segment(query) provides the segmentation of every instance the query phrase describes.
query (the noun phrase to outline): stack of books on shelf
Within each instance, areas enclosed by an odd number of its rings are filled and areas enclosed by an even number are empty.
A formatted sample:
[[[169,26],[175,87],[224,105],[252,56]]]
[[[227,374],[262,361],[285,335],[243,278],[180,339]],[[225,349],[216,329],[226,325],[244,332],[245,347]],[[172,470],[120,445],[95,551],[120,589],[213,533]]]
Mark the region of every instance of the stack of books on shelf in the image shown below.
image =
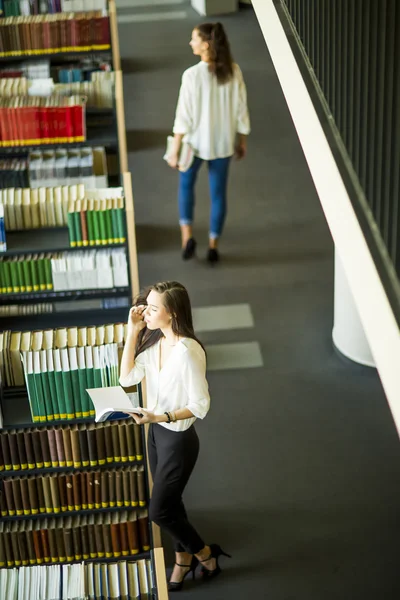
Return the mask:
[[[102,467],[108,465],[128,464],[143,459],[143,450],[140,427],[134,423],[132,419],[123,419],[99,423],[66,425],[54,427],[41,427],[7,431],[0,433],[0,472],[4,475],[22,475],[22,471],[32,471],[55,468],[59,470]],[[101,494],[101,475],[100,470],[93,484],[96,508],[101,508]],[[40,479],[25,478],[19,479],[21,485],[33,485],[35,490]],[[23,514],[34,514],[45,512],[44,504],[40,504],[39,510],[34,513],[29,512]],[[123,489],[124,481],[123,477],[118,482],[119,490]],[[139,479],[141,471],[136,471],[136,483]],[[130,484],[131,480],[127,478],[125,485]],[[116,475],[112,475],[116,482]],[[73,506],[70,502],[66,506]],[[57,480],[54,485],[59,485]]]
[[[147,505],[144,475],[144,466],[140,465],[117,469],[97,471],[81,471],[49,473],[40,476],[10,477],[3,478],[3,494],[1,504],[1,517],[5,517],[53,514],[58,514],[88,510],[101,510],[113,508],[138,509]]]
[[[69,149],[59,148],[55,150],[32,150],[29,155],[29,182],[31,188],[46,187],[54,187],[77,184],[83,184],[87,189],[106,188],[108,184],[108,179],[106,153],[104,147],[82,147]]]
[[[20,16],[9,17],[0,20],[0,57],[35,55],[68,52],[86,52],[92,50],[106,50],[110,48],[110,34],[109,17],[100,11],[76,13],[64,13],[49,15],[42,15],[26,17]]]
[[[107,0],[3,0],[3,9],[5,17],[16,16],[26,16],[44,14],[52,14],[64,12],[101,11],[107,10]]]
[[[110,563],[91,563],[85,564],[28,566],[17,569],[0,570],[0,580],[9,593],[7,600],[24,600],[30,597],[33,589],[41,589],[40,600],[102,600],[106,599],[115,600],[147,600],[151,597],[152,591],[155,587],[155,581],[150,560],[143,559],[136,561],[121,561]]]

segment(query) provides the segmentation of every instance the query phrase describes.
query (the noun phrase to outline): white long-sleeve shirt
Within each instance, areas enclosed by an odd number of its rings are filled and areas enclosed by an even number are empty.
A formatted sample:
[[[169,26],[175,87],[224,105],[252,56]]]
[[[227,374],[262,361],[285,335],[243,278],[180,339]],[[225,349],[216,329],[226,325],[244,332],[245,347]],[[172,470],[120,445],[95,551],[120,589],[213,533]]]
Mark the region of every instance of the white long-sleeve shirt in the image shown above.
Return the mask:
[[[234,155],[235,145],[235,138],[237,133],[246,135],[250,134],[250,122],[247,104],[247,93],[241,70],[237,64],[233,65],[233,78],[225,84],[219,84],[215,75],[209,72],[208,64],[202,61],[196,65],[186,70],[183,74],[173,130],[175,134],[184,134],[184,140],[192,145],[195,155],[205,160],[228,157]]]
[[[206,361],[204,351],[198,342],[189,338],[183,338],[176,345],[160,370],[160,341],[138,355],[135,360],[133,368],[127,377],[118,379],[122,387],[127,387],[138,384],[146,375],[147,408],[157,415],[187,407],[195,416],[189,419],[179,420],[173,423],[162,422],[158,424],[175,431],[183,431],[189,428],[197,418],[203,419],[209,410],[210,400],[208,385],[206,378]]]

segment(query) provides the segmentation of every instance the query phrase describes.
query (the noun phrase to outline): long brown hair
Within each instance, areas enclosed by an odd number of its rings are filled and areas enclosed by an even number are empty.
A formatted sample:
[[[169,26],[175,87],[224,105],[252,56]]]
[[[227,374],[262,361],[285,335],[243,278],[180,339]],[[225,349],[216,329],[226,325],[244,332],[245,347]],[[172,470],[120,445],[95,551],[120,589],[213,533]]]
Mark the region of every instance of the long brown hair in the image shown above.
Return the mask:
[[[224,27],[219,21],[215,23],[204,23],[199,25],[195,28],[201,39],[209,44],[209,70],[217,77],[218,83],[223,84],[228,82],[233,77],[233,61],[229,42]]]
[[[147,304],[147,298],[151,290],[160,294],[164,306],[172,318],[172,330],[174,334],[182,338],[191,338],[198,342],[204,350],[204,347],[194,333],[191,305],[189,296],[185,287],[177,281],[167,281],[150,286],[143,291],[135,300],[134,306]],[[146,327],[140,331],[135,352],[135,357],[142,352],[155,344],[164,336],[160,329],[155,330],[151,330]]]

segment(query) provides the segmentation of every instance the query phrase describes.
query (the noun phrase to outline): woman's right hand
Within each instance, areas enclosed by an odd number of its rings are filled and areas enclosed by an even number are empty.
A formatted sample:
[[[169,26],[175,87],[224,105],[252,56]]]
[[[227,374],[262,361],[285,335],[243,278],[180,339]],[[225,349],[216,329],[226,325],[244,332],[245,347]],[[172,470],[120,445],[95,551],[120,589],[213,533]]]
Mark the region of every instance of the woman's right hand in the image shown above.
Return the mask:
[[[128,332],[135,332],[137,333],[146,326],[144,319],[144,313],[148,306],[142,305],[138,305],[140,306],[135,306],[130,309],[128,320]]]

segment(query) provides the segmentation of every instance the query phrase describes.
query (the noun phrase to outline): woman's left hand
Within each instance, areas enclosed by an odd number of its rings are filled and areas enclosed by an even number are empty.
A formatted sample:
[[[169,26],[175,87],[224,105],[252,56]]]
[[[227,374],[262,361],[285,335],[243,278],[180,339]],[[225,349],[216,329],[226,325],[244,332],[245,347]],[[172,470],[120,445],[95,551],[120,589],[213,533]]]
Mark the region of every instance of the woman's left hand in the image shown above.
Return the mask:
[[[143,425],[147,423],[153,423],[157,422],[157,416],[152,412],[142,407],[140,407],[141,412],[143,416],[141,418],[139,414],[135,413],[125,412],[130,416],[131,416],[138,425]]]
[[[178,169],[179,167],[178,160],[179,162],[179,157],[178,152],[176,153],[172,153],[167,161],[169,166],[174,169]]]

